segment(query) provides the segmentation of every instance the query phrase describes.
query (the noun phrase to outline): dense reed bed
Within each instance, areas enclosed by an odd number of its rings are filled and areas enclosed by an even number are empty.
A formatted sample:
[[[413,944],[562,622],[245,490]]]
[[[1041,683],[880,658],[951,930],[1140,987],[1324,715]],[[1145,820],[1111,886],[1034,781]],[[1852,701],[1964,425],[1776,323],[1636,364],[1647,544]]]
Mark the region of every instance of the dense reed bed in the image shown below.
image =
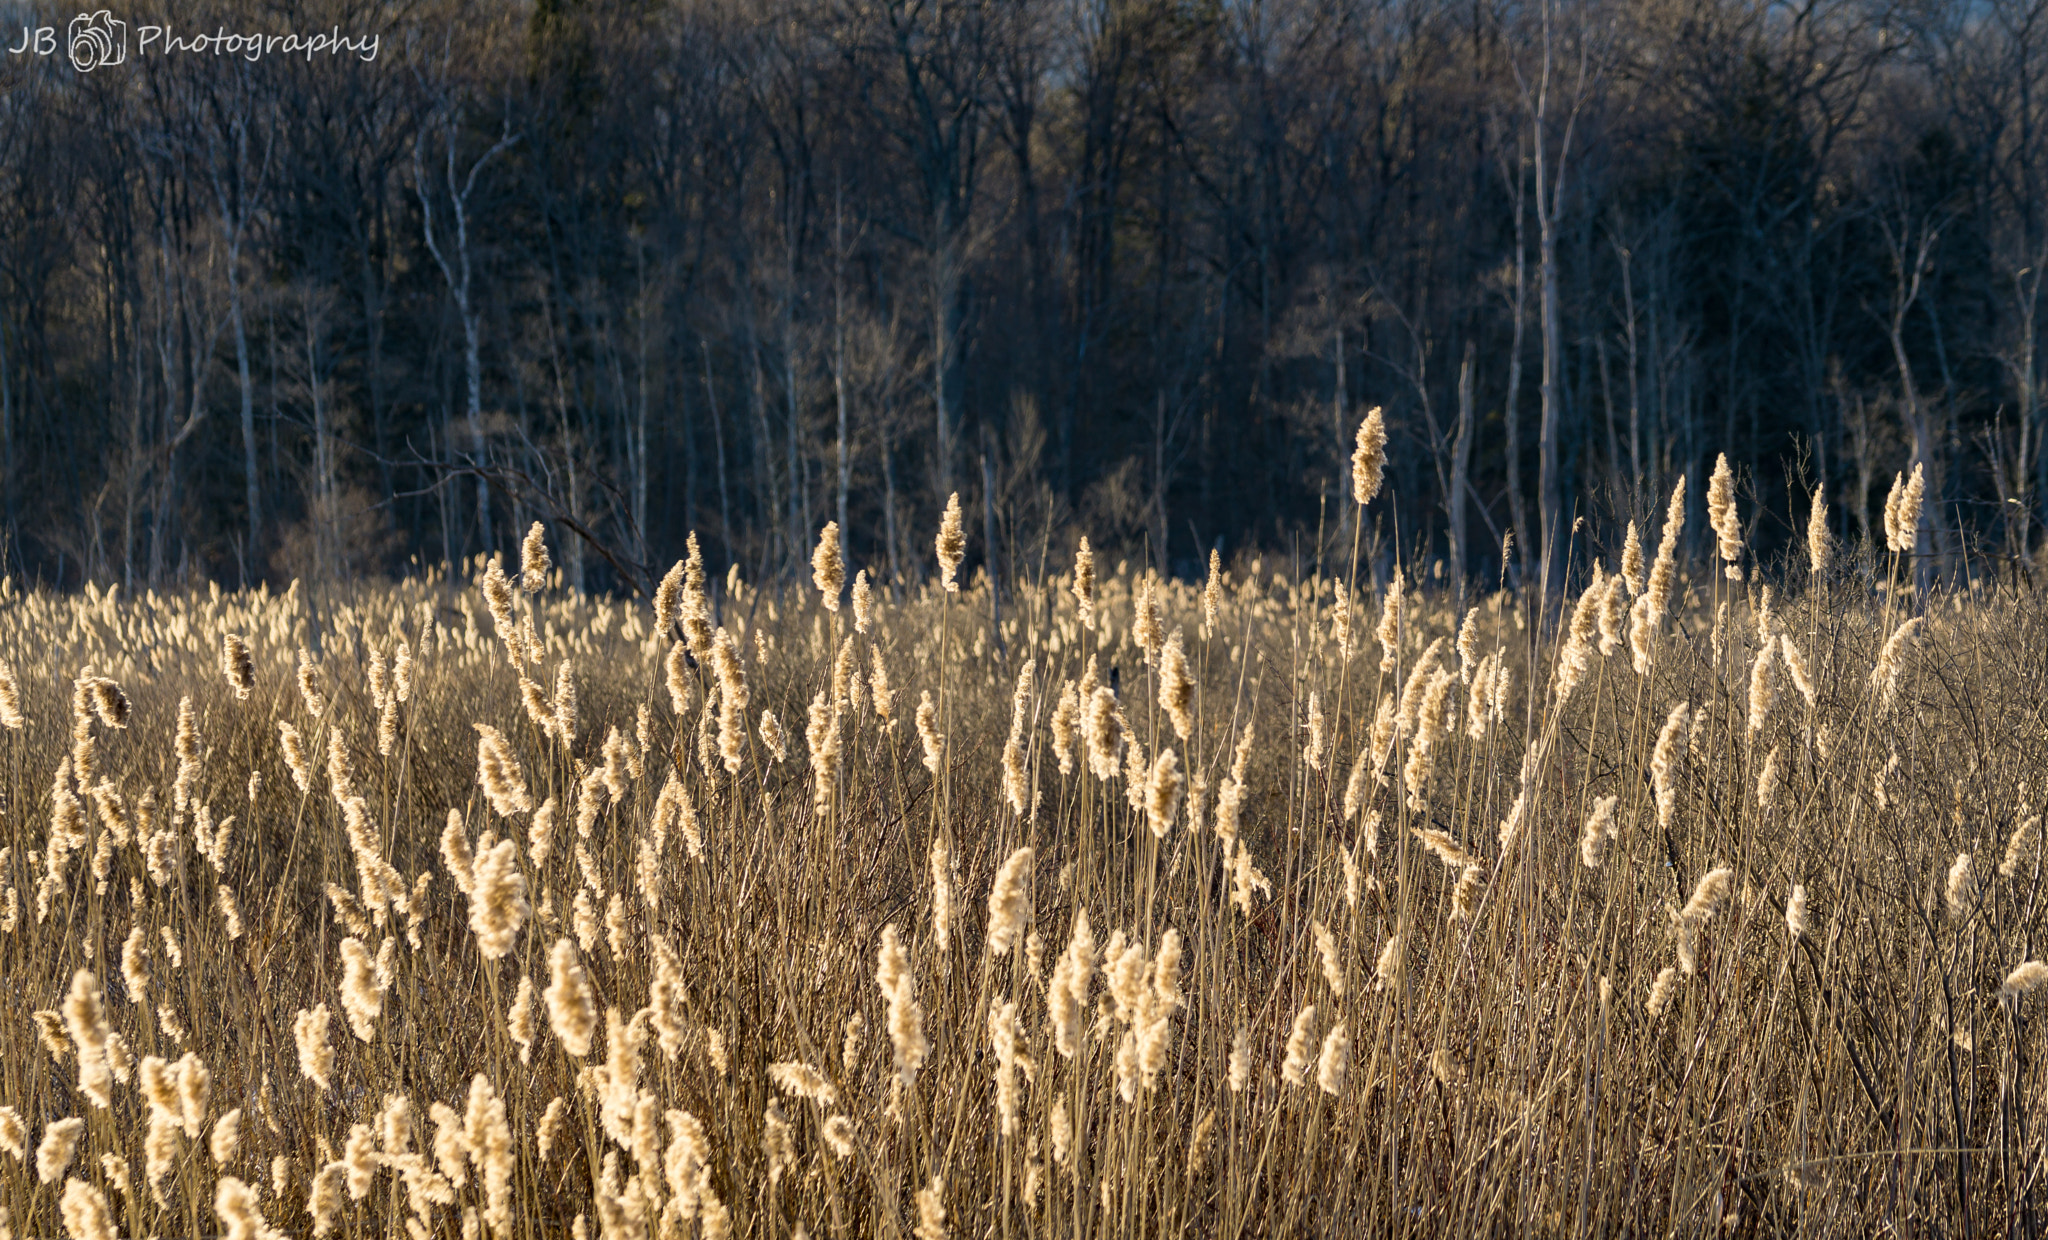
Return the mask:
[[[1830,548],[1823,523],[1796,564],[1750,563],[1728,479],[1714,480],[1711,555],[1681,564],[1678,513],[1575,554],[1561,603],[1501,591],[1461,600],[1406,573],[1248,562],[1188,584],[1053,548],[1066,570],[1004,593],[956,579],[965,544],[952,510],[929,586],[899,593],[846,572],[828,527],[808,587],[707,581],[693,549],[651,602],[573,596],[555,588],[537,530],[520,559],[393,583],[172,597],[20,592],[0,597],[0,980],[0,1210],[12,1235],[984,1237],[2018,1232],[2041,1221],[2043,1137],[2040,800],[2048,780],[2048,617],[2039,594],[2011,585],[1913,586],[1901,552]],[[1893,544],[1910,549],[1919,499],[1902,478],[1891,509]],[[1368,441],[1357,493],[1378,489]]]

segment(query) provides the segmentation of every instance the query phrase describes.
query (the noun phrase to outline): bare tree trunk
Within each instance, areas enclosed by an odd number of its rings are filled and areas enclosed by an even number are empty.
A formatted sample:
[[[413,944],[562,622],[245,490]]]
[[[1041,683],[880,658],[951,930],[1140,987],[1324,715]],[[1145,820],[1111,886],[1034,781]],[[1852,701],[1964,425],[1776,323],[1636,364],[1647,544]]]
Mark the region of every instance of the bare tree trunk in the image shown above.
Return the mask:
[[[756,454],[761,495],[757,511],[762,514],[765,537],[756,578],[765,580],[774,555],[775,543],[787,538],[786,533],[779,539],[775,532],[782,527],[780,516],[781,503],[774,483],[773,440],[766,407],[765,374],[759,338],[750,328],[749,333],[752,376],[751,401],[759,437]],[[793,557],[798,551],[792,544],[787,550]]]
[[[2048,514],[2038,514],[2035,507],[2043,494],[2048,494],[2048,453],[2042,452],[2042,440],[2048,428],[2041,425],[2041,403],[2037,348],[2038,314],[2043,267],[2048,264],[2048,252],[2014,276],[2018,345],[2009,363],[2016,386],[2018,443],[2014,463],[2014,485],[2021,493],[2014,504],[2004,504],[2009,521],[2008,552],[2024,560],[2030,559],[2031,526],[2037,515],[2048,520]],[[2024,495],[2030,462],[2035,464],[2037,482],[2034,496]]]
[[[734,562],[730,534],[731,522],[722,421],[708,349],[708,341],[699,338],[704,360],[704,379],[714,434],[714,450],[716,458],[716,472],[720,497],[721,539],[727,564]]]
[[[908,587],[903,577],[902,565],[899,555],[899,541],[896,516],[897,504],[893,465],[893,453],[889,438],[885,412],[878,424],[881,430],[882,441],[880,445],[885,485],[884,524],[889,562],[892,599],[899,584]]]
[[[785,229],[786,237],[782,335],[788,451],[789,500],[788,505],[791,553],[800,563],[813,535],[808,514],[808,490],[804,485],[799,459],[801,436],[798,401],[798,365],[794,323],[795,283],[795,241],[791,227]]]
[[[1539,230],[1539,255],[1542,332],[1541,423],[1539,450],[1539,513],[1542,554],[1541,578],[1548,593],[1555,595],[1564,589],[1561,553],[1564,538],[1558,443],[1561,431],[1560,367],[1562,363],[1562,332],[1556,244],[1570,145],[1585,82],[1585,51],[1582,34],[1578,83],[1553,164],[1548,139],[1551,81],[1554,64],[1553,4],[1546,0],[1541,4],[1543,52],[1540,77],[1531,117],[1535,162],[1535,196]]]
[[[245,492],[248,520],[249,556],[256,556],[260,546],[261,506],[256,435],[253,405],[253,391],[239,274],[239,236],[230,244],[227,265],[230,293],[230,310],[235,347],[240,400],[240,427],[244,454]]]
[[[455,260],[452,267],[435,233],[432,199],[427,189],[419,140],[413,146],[415,189],[422,206],[424,237],[455,299],[464,334],[467,426],[478,466],[484,463],[486,441],[481,419],[480,316],[472,296],[472,268],[469,238],[469,200],[481,172],[494,158],[520,140],[506,125],[498,141],[473,163],[458,188],[456,165],[456,125],[452,114],[444,113],[442,124],[445,153],[445,178],[453,215]],[[487,551],[495,546],[491,527],[488,484],[480,474],[475,482],[480,536]]]
[[[1452,461],[1448,503],[1448,516],[1453,586],[1461,598],[1466,588],[1466,551],[1465,522],[1474,411],[1475,342],[1467,340],[1460,366],[1458,384],[1458,420],[1452,447]]]
[[[1617,246],[1621,261],[1628,369],[1629,431],[1629,447],[1632,485],[1629,497],[1633,508],[1645,489],[1641,450],[1640,425],[1639,363],[1636,319],[1632,283],[1632,251]]]
[[[842,541],[848,540],[848,495],[850,484],[850,471],[848,433],[848,403],[845,383],[844,276],[845,249],[843,237],[843,202],[835,192],[833,293],[834,301],[833,379],[837,421],[837,475],[836,516]]]
[[[234,341],[239,389],[249,553],[254,556],[260,547],[261,497],[253,403],[253,389],[245,321],[240,259],[252,208],[250,199],[255,187],[249,183],[247,115],[244,111],[226,119],[231,151],[218,150],[211,132],[206,137],[207,166],[226,246],[226,273],[229,296],[229,315]],[[268,169],[270,150],[266,143],[258,182]]]
[[[1515,237],[1513,326],[1504,414],[1506,437],[1506,465],[1511,523],[1517,548],[1526,564],[1530,546],[1521,469],[1521,450],[1518,405],[1522,376],[1523,345],[1526,321],[1526,274],[1525,193],[1519,163],[1515,169]],[[1509,565],[1504,561],[1502,568],[1505,574]]]
[[[999,581],[998,575],[995,509],[993,499],[995,484],[994,473],[990,455],[989,435],[985,422],[982,427],[982,448],[980,459],[983,489],[984,527],[984,562],[991,607],[991,644],[999,650],[1003,649]]]
[[[1165,458],[1166,433],[1166,393],[1163,388],[1156,392],[1154,435],[1154,464],[1152,516],[1154,529],[1153,552],[1163,574],[1166,570],[1169,529],[1166,502],[1167,474]]]
[[[1895,235],[1887,222],[1885,229],[1893,253],[1895,282],[1891,313],[1887,323],[1888,340],[1899,377],[1904,420],[1913,443],[1909,468],[1925,467],[1927,489],[1937,500],[1926,507],[1914,537],[1914,552],[1921,588],[1927,587],[1931,566],[1929,553],[1940,523],[1942,487],[1934,439],[1922,404],[1903,336],[1904,324],[1921,291],[1925,276],[1931,268],[1933,249],[1942,228],[1925,226],[1917,240],[1911,238],[1911,223],[1902,221]]]
[[[303,291],[302,314],[307,382],[314,430],[314,493],[310,524],[313,536],[315,577],[322,581],[337,580],[340,575],[337,518],[333,482],[332,438],[323,390],[319,353],[320,319],[314,303],[315,296],[310,286]]]
[[[936,425],[936,493],[941,502],[954,491],[952,467],[952,428],[954,415],[950,402],[949,373],[952,363],[952,306],[956,282],[948,221],[942,218],[938,223],[939,235],[934,245],[930,266],[933,321],[933,382]]]
[[[649,292],[645,271],[645,246],[635,245],[636,265],[640,286],[636,311],[637,387],[633,432],[632,474],[631,479],[635,555],[643,562],[648,561],[648,420],[650,393],[648,340]]]

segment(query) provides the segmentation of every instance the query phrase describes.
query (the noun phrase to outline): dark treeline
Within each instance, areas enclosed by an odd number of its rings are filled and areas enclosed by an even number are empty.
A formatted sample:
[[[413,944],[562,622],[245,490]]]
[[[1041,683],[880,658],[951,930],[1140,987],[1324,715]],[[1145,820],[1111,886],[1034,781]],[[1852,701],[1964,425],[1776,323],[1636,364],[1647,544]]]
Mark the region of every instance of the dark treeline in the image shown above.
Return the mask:
[[[1683,475],[1697,504],[1717,452],[1742,466],[1757,547],[1786,547],[1823,482],[1845,538],[1869,534],[1896,470],[1926,466],[1928,564],[2024,564],[2048,493],[2039,308],[2048,246],[2048,0],[1500,3],[1484,0],[546,0],[341,3],[113,14],[128,21],[129,59],[80,73],[64,52],[39,57],[14,11],[0,66],[0,468],[7,570],[51,584],[225,582],[369,571],[511,547],[542,518],[573,581],[613,589],[674,558],[686,530],[754,576],[798,571],[824,520],[841,520],[856,561],[915,578],[947,493],[961,493],[980,547],[1026,572],[1076,533],[1191,573],[1209,552],[1347,537],[1349,439],[1368,406],[1384,405],[1392,435],[1388,501],[1371,509],[1380,536],[1469,577],[1495,574],[1510,529],[1532,575],[1584,515],[1603,548]],[[137,27],[171,17],[180,33],[326,31],[379,36],[377,58],[142,52]]]

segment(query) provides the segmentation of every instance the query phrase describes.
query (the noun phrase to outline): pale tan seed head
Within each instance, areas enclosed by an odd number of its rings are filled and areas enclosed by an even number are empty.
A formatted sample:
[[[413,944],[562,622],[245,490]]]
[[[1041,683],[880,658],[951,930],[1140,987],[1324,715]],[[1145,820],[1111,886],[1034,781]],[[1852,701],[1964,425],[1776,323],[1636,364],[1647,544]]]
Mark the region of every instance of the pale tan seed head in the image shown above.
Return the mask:
[[[1328,1032],[1324,1039],[1317,1063],[1317,1085],[1323,1092],[1334,1097],[1342,1093],[1348,1070],[1351,1044],[1345,1023],[1341,1021]]]
[[[1645,1011],[1653,1021],[1662,1017],[1675,994],[1682,979],[1679,969],[1673,966],[1667,966],[1656,976],[1645,1004]]]
[[[956,578],[959,567],[964,559],[965,543],[959,497],[956,491],[949,496],[935,544],[944,589],[949,593],[958,593],[959,587]]]
[[[550,954],[551,982],[544,992],[551,1027],[567,1053],[580,1060],[589,1054],[596,1029],[597,1017],[595,997],[572,940],[565,937],[557,940]]]
[[[930,1051],[930,1044],[923,1030],[924,1009],[915,997],[915,980],[896,926],[892,923],[883,929],[878,957],[876,980],[888,1006],[887,1028],[890,1036],[897,1076],[904,1090],[911,1088]]]
[[[328,1009],[324,1003],[310,1010],[300,1010],[294,1019],[293,1027],[299,1063],[303,1075],[323,1091],[330,1089],[334,1054],[328,1035],[331,1019]]]
[[[1923,617],[1913,616],[1901,623],[1884,645],[1870,677],[1870,683],[1877,696],[1880,711],[1889,711],[1894,704],[1909,652],[1916,641]]]
[[[1072,588],[1072,592],[1077,604],[1077,610],[1083,629],[1092,631],[1095,626],[1095,594],[1096,584],[1094,554],[1085,535],[1080,538],[1075,558]]]
[[[54,1121],[48,1125],[37,1150],[37,1172],[39,1181],[45,1185],[56,1182],[70,1166],[78,1143],[84,1135],[85,1119],[73,1117]]]
[[[1888,549],[1894,553],[1907,554],[1916,551],[1925,485],[1924,463],[1916,463],[1909,481],[1904,474],[1896,477],[1887,501],[1884,515]]]
[[[510,952],[531,911],[526,895],[526,881],[519,866],[517,842],[507,837],[484,849],[475,859],[470,897],[470,925],[483,959],[496,961]]]
[[[1033,854],[1032,848],[1024,847],[1013,852],[998,869],[989,898],[989,919],[987,933],[987,950],[993,958],[1009,953],[1029,919],[1031,911],[1028,888]]]
[[[836,613],[840,607],[840,595],[845,583],[844,565],[840,543],[840,530],[836,520],[825,524],[812,557],[813,581],[821,596],[821,600],[828,611]],[[860,628],[865,632],[865,624],[861,623]]]
[[[1951,919],[1962,922],[1969,914],[1973,905],[1974,887],[1971,855],[1967,852],[1958,854],[1948,871],[1944,889],[1946,908]]]
[[[1157,581],[1148,573],[1141,582],[1134,603],[1134,614],[1131,635],[1145,656],[1147,663],[1156,663],[1165,639],[1161,598]]]
[[[113,1213],[104,1195],[95,1187],[77,1178],[67,1178],[59,1203],[59,1214],[63,1221],[66,1234],[74,1240],[117,1240],[118,1234]],[[239,1231],[231,1227],[224,1235],[230,1240],[257,1240],[256,1232],[245,1230]]]
[[[530,811],[533,807],[523,771],[508,742],[496,728],[479,723],[472,725],[478,734],[477,762],[478,770],[477,780],[493,810],[502,818]]]
[[[1733,475],[1726,454],[1722,452],[1717,459],[1716,467],[1709,481],[1708,506],[1710,523],[1716,535],[1720,557],[1728,567],[1727,577],[1734,580],[1741,580],[1741,572],[1737,565],[1744,549],[1740,520],[1737,512]]]
[[[1147,782],[1145,805],[1148,825],[1155,839],[1163,839],[1170,828],[1181,802],[1185,781],[1179,769],[1178,758],[1173,749],[1163,749],[1152,766]]]
[[[1382,613],[1376,629],[1376,638],[1383,650],[1380,670],[1382,674],[1391,674],[1397,666],[1399,641],[1402,628],[1402,604],[1404,581],[1402,569],[1397,565],[1383,597]]]
[[[318,718],[325,712],[326,700],[322,690],[318,673],[309,653],[303,646],[297,651],[297,664],[296,679],[304,706],[309,716]]]
[[[2016,1002],[2048,983],[2048,964],[2038,961],[2027,961],[2016,967],[2006,978],[2001,987],[2000,994],[2001,999]]]
[[[866,569],[861,569],[856,573],[852,589],[852,600],[856,631],[861,634],[869,633],[875,618],[873,594]]]
[[[1644,554],[1640,533],[1635,521],[1631,519],[1627,525],[1625,542],[1621,560],[1619,576],[1626,586],[1629,596],[1639,595],[1644,587]]]
[[[552,563],[545,542],[545,531],[541,522],[535,520],[530,527],[521,545],[521,587],[527,594],[536,594],[545,588]]]
[[[1826,575],[1831,561],[1833,540],[1830,530],[1823,486],[1817,486],[1812,494],[1806,535],[1810,574],[1816,580]]]
[[[1316,1048],[1314,1033],[1316,1007],[1312,1004],[1303,1007],[1294,1019],[1286,1044],[1282,1072],[1283,1079],[1290,1085],[1304,1086],[1307,1082]]]
[[[1353,500],[1361,506],[1368,504],[1378,495],[1382,485],[1387,438],[1381,408],[1376,406],[1370,410],[1356,432],[1352,465]]]
[[[246,641],[238,634],[228,633],[223,635],[220,656],[220,670],[237,700],[246,700],[253,690],[255,670],[252,656]]]

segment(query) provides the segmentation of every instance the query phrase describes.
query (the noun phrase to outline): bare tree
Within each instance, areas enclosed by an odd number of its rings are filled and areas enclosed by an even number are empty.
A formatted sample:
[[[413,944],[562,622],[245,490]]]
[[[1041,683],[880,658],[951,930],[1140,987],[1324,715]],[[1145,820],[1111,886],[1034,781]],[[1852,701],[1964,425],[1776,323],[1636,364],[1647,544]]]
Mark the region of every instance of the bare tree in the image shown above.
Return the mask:
[[[458,174],[458,149],[461,144],[461,118],[457,101],[443,87],[429,124],[423,127],[413,146],[413,188],[421,207],[424,240],[448,286],[460,320],[464,344],[465,410],[471,448],[479,465],[486,463],[487,443],[482,418],[482,387],[480,342],[482,312],[474,293],[471,224],[478,178],[491,163],[521,139],[512,128],[509,114],[502,120],[498,138]],[[489,485],[481,473],[475,480],[477,513],[482,544],[488,549],[495,546],[490,517]],[[426,146],[436,140],[442,149],[441,187],[433,187],[426,173]],[[434,199],[437,192],[446,194],[448,221],[437,234]]]

